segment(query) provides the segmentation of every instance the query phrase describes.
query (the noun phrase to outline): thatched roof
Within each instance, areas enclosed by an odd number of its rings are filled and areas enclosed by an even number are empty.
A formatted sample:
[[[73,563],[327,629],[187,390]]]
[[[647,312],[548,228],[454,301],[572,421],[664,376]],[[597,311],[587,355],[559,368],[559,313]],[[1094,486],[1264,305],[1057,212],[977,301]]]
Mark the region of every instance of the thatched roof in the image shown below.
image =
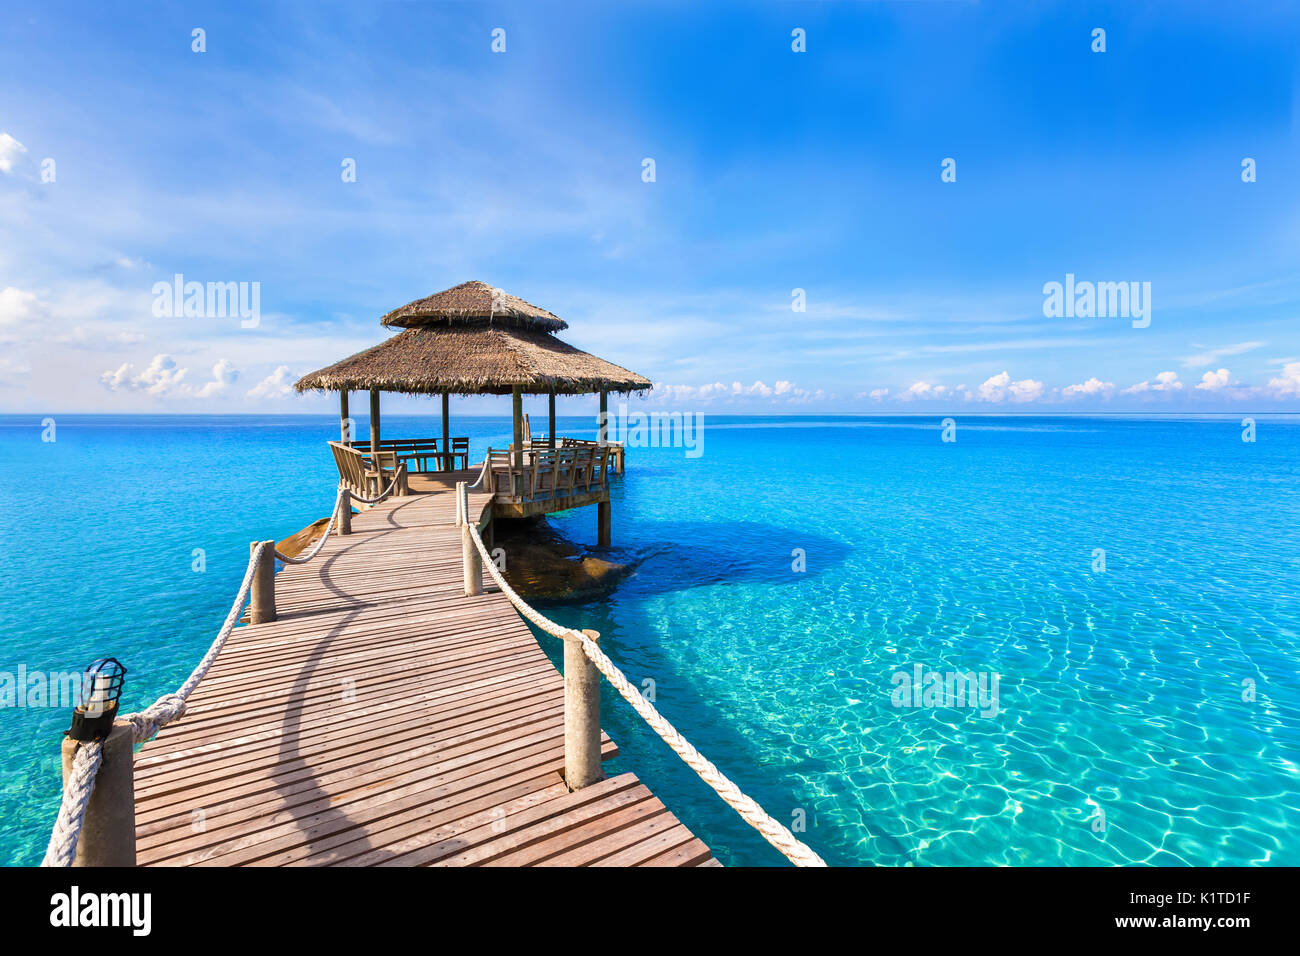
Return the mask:
[[[372,389],[409,394],[509,394],[517,384],[527,393],[583,394],[600,391],[628,392],[652,388],[652,383],[644,377],[566,344],[547,332],[513,327],[475,325],[409,328],[380,344],[301,378],[294,387],[298,390],[360,391]]]
[[[568,328],[567,323],[553,314],[481,281],[470,281],[407,304],[385,315],[380,322],[384,325],[408,328],[432,326],[443,327],[488,324],[553,332]]]

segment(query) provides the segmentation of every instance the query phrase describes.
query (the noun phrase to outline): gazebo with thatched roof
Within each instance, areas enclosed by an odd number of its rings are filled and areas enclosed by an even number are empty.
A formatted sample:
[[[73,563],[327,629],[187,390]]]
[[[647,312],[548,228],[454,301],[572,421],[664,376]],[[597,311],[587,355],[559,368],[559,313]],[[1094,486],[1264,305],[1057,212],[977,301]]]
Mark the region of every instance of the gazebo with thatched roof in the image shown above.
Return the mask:
[[[568,327],[558,316],[480,281],[470,281],[405,305],[384,315],[380,324],[404,330],[384,342],[303,377],[295,384],[296,391],[338,391],[345,441],[349,391],[370,392],[371,450],[377,454],[380,438],[379,392],[442,395],[442,431],[445,450],[449,441],[449,395],[512,394],[514,452],[523,449],[522,395],[545,394],[549,397],[549,442],[555,443],[555,395],[600,394],[600,437],[604,441],[608,392],[626,393],[652,388],[652,383],[642,376],[569,345],[553,334]]]

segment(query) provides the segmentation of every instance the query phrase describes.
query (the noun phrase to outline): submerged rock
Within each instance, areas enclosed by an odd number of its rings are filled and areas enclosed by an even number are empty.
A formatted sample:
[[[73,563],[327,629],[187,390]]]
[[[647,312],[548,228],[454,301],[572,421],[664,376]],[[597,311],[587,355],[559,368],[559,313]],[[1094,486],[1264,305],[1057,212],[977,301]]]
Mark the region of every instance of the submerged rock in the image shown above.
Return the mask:
[[[574,544],[558,532],[543,518],[520,520],[496,519],[494,547],[504,549],[506,557],[505,577],[523,597],[551,600],[586,600],[609,590],[634,570],[632,565],[610,561]]]

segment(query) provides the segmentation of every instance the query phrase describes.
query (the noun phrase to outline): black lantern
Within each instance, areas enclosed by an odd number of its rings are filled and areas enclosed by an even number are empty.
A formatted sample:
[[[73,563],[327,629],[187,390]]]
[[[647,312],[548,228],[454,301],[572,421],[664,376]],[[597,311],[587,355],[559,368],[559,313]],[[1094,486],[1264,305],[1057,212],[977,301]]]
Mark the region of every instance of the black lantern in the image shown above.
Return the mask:
[[[72,739],[81,741],[102,740],[110,733],[118,711],[126,670],[120,662],[113,658],[95,660],[86,670],[81,689],[81,701],[74,709],[72,725],[67,733]]]

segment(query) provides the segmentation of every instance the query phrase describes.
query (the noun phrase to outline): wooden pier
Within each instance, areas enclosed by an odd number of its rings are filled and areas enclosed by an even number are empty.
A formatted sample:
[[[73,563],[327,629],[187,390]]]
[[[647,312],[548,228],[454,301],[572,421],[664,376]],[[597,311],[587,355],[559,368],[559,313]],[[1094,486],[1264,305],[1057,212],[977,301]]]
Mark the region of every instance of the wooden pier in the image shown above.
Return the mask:
[[[600,728],[600,677],[740,817],[799,867],[826,863],[687,741],[598,646],[598,635],[546,619],[495,567],[482,533],[493,521],[596,506],[598,546],[611,545],[610,475],[624,473],[624,447],[608,440],[608,394],[649,390],[650,380],[557,340],[563,319],[482,282],[469,282],[401,306],[381,321],[406,331],[297,381],[295,389],[339,394],[340,441],[328,443],[341,479],[335,511],[339,532],[298,554],[265,540],[252,542],[246,575],[215,641],[183,684],[138,713],[117,716],[125,669],[115,658],[99,659],[88,672],[93,692],[77,706],[62,746],[64,792],[44,862],[52,866],[200,865],[490,865],[719,866],[709,850],[630,772],[606,779],[600,767],[617,749]],[[506,450],[488,448],[481,465],[470,468],[469,438],[449,431],[450,396],[510,394],[513,439]],[[441,436],[382,437],[380,392],[441,396]],[[596,393],[600,397],[595,440],[557,436],[556,397]],[[543,441],[524,428],[524,394],[546,394],[548,430]],[[348,395],[369,392],[369,440],[355,441]],[[564,677],[550,664],[525,620],[563,644]],[[351,501],[375,505],[353,517]]]
[[[189,702],[184,719],[167,727],[135,756],[137,859],[141,865],[487,865],[718,866],[710,851],[634,775],[626,772],[570,793],[564,782],[564,682],[505,596],[494,588],[466,597],[454,494],[431,485],[426,491],[392,499],[352,517],[350,535],[332,538],[309,564],[288,566],[275,577],[277,621],[238,627]],[[471,515],[490,514],[492,494],[470,496]],[[614,742],[602,736],[602,757],[616,754]]]

